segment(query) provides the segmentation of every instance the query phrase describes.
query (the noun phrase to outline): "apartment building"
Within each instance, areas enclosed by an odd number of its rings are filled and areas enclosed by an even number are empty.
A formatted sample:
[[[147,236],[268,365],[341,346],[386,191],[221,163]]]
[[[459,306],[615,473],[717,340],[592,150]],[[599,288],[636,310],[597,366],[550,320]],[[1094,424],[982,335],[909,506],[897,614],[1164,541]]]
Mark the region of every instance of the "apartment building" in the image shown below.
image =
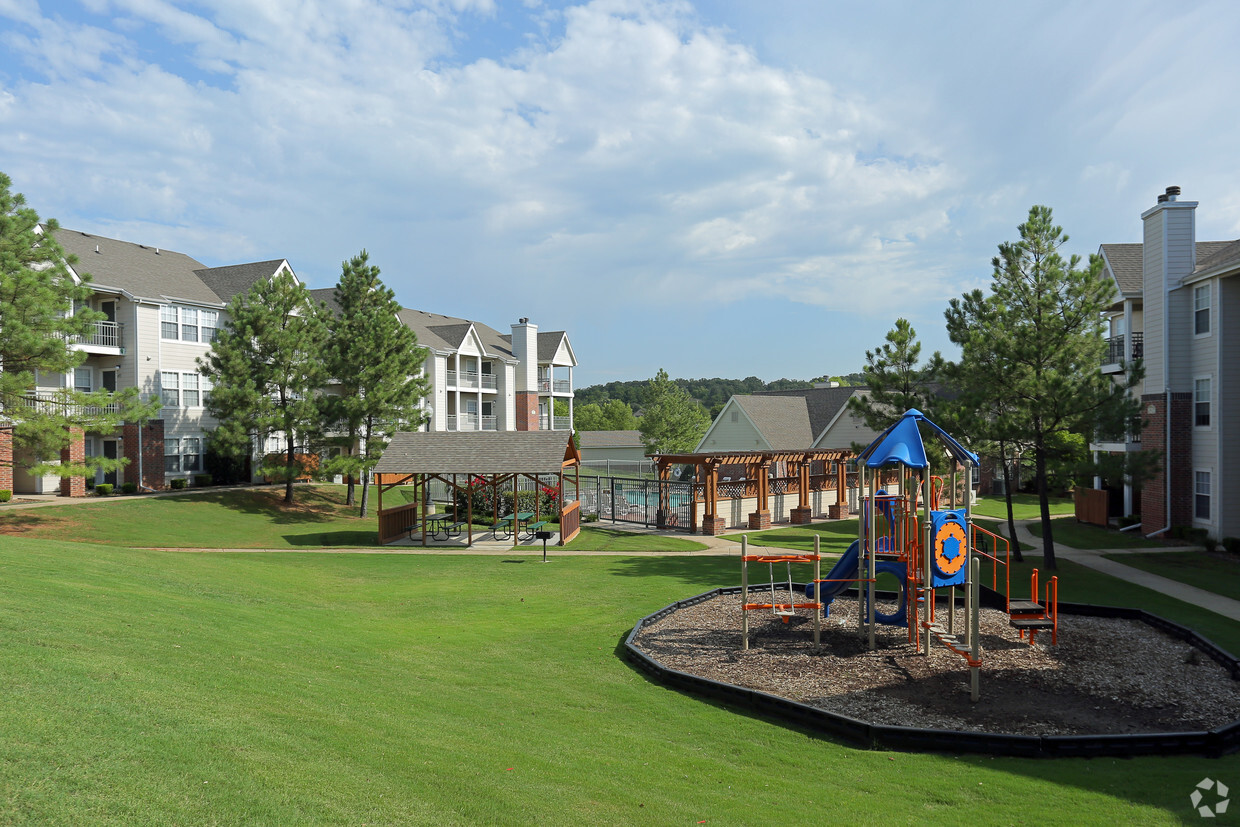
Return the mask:
[[[1126,434],[1100,438],[1092,447],[1097,451],[1159,451],[1158,474],[1138,490],[1126,484],[1122,492],[1122,514],[1141,514],[1143,533],[1152,534],[1174,526],[1202,528],[1215,538],[1240,535],[1240,367],[1240,241],[1197,241],[1195,216],[1198,202],[1180,200],[1180,187],[1169,187],[1142,216],[1143,240],[1139,243],[1100,245],[1105,271],[1114,281],[1118,298],[1109,311],[1109,349],[1100,370],[1110,375],[1124,375],[1138,359],[1144,365],[1144,379],[1134,391],[1140,397],[1143,426]]]
[[[226,322],[225,307],[234,296],[284,271],[297,278],[289,262],[283,259],[210,268],[182,253],[61,228],[55,238],[79,261],[69,269],[73,274],[90,273],[93,292],[89,305],[105,315],[92,335],[73,345],[88,356],[72,374],[37,374],[34,399],[68,386],[87,391],[139,388],[143,399],[162,398],[161,417],[142,426],[127,424],[117,433],[86,433],[70,449],[69,458],[96,455],[128,458],[128,464],[118,472],[97,475],[94,483],[134,482],[149,489],[164,489],[172,479],[202,474],[206,433],[219,424],[204,408],[210,385],[198,372],[197,360],[207,354],[219,328]],[[577,362],[566,332],[542,332],[523,318],[505,335],[476,322],[405,309],[401,316],[431,353],[425,365],[433,387],[428,404],[431,430],[572,430],[572,371]],[[55,493],[81,497],[87,490],[86,479],[30,475],[18,463],[13,472],[12,490],[21,493]],[[334,289],[310,291],[316,298],[330,301]],[[557,400],[567,411],[567,416],[555,416]]]

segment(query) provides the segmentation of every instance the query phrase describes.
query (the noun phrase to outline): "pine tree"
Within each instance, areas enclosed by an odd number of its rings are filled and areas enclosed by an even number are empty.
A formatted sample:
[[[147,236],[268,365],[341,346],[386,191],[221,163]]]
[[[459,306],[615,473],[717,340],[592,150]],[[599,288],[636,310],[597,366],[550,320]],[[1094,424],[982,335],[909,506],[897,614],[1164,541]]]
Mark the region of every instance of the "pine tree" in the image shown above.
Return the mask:
[[[75,438],[73,430],[110,434],[126,420],[138,421],[158,414],[158,401],[142,404],[137,388],[86,393],[69,388],[36,398],[34,391],[36,374],[70,374],[88,358],[86,353],[72,347],[73,340],[89,335],[105,315],[77,305],[86,303],[92,295],[89,275],[82,273],[76,281],[68,268],[78,261],[66,253],[54,236],[60,227],[53,218],[43,224],[21,194],[10,192],[11,180],[0,172],[0,420],[12,424],[15,455],[31,457],[34,472],[73,476],[119,469],[126,460],[89,456],[83,464],[57,463],[61,452]]]
[[[364,250],[342,265],[342,273],[334,295],[340,313],[327,312],[325,318],[330,333],[324,359],[334,383],[330,393],[324,397],[325,421],[329,430],[338,432],[343,453],[328,463],[329,471],[348,475],[347,505],[354,505],[354,479],[360,475],[363,480],[360,515],[367,516],[369,471],[379,459],[379,454],[396,431],[415,429],[424,420],[421,405],[430,388],[422,370],[427,351],[417,345],[416,334],[397,317],[401,308],[392,290],[382,284],[379,267],[368,264],[368,253]]]
[[[643,397],[642,415],[638,422],[638,428],[648,452],[667,454],[691,452],[701,440],[710,424],[710,420],[704,409],[689,396],[688,392],[671,380],[665,370],[660,369],[644,390]]]
[[[291,273],[282,272],[270,279],[257,282],[249,291],[234,296],[227,309],[228,322],[219,332],[205,360],[199,360],[199,370],[214,384],[205,406],[221,423],[212,438],[235,451],[248,451],[253,437],[261,440],[270,433],[281,432],[286,444],[286,462],[262,468],[262,473],[285,481],[285,503],[293,503],[293,481],[301,472],[296,459],[297,440],[320,426],[318,398],[327,377],[322,353],[327,334],[322,318],[313,308],[308,291]]]
[[[919,364],[921,347],[915,331],[906,319],[898,318],[893,329],[886,334],[886,343],[873,351],[866,351],[866,364],[863,369],[864,383],[869,388],[869,394],[852,396],[848,402],[850,411],[862,419],[870,430],[882,432],[909,409],[914,407],[931,416],[935,403],[934,386],[942,365],[941,356],[936,352],[926,364]]]
[[[992,363],[977,375],[986,377],[972,392],[1002,394],[1006,399],[995,405],[994,435],[1025,443],[1034,456],[1036,486],[1040,504],[1044,563],[1048,569],[1056,568],[1049,504],[1048,473],[1060,449],[1073,444],[1072,435],[1123,432],[1137,415],[1138,407],[1128,392],[1142,376],[1139,369],[1131,370],[1125,382],[1117,383],[1098,370],[1105,347],[1102,312],[1111,304],[1114,287],[1102,274],[1102,261],[1095,255],[1084,268],[1078,255],[1065,260],[1058,250],[1069,240],[1060,227],[1053,225],[1051,208],[1035,205],[1018,229],[1020,240],[999,245],[999,255],[993,258],[992,297],[983,301],[979,295],[954,303],[948,313],[949,335],[962,346],[962,364]]]

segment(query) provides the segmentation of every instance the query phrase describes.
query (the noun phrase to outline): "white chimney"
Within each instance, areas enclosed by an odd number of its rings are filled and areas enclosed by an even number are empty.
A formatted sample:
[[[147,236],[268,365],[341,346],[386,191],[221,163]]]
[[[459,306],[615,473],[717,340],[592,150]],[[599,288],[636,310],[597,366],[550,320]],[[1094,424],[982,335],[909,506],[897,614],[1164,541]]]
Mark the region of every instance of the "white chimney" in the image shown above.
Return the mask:
[[[519,361],[516,370],[516,392],[538,393],[538,326],[529,322],[528,318],[522,317],[517,324],[512,325],[512,343],[514,357]]]

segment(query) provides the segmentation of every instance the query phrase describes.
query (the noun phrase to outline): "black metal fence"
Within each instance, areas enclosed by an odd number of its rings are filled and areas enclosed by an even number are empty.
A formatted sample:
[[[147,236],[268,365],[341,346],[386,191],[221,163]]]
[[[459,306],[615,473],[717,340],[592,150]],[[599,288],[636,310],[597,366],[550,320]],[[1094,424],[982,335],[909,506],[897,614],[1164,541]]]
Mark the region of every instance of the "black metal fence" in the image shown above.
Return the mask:
[[[635,478],[602,476],[581,478],[579,497],[583,514],[597,514],[600,521],[633,523],[651,527],[689,532],[692,524],[692,510],[694,506],[692,483]]]

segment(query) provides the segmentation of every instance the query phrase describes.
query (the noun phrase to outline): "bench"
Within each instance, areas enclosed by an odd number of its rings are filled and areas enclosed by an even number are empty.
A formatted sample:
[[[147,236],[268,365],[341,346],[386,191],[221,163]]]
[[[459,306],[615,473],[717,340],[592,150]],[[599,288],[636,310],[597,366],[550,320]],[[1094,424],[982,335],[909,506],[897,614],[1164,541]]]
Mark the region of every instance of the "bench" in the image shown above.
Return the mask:
[[[460,536],[462,528],[468,524],[462,521],[444,525],[443,529],[446,536]]]
[[[495,539],[500,540],[509,539],[512,535],[512,530],[513,516],[509,515],[499,519],[496,523],[491,526],[491,530]]]
[[[535,537],[536,532],[548,524],[548,521],[537,521],[539,522],[530,523],[525,526],[523,535],[524,539],[529,540]]]

